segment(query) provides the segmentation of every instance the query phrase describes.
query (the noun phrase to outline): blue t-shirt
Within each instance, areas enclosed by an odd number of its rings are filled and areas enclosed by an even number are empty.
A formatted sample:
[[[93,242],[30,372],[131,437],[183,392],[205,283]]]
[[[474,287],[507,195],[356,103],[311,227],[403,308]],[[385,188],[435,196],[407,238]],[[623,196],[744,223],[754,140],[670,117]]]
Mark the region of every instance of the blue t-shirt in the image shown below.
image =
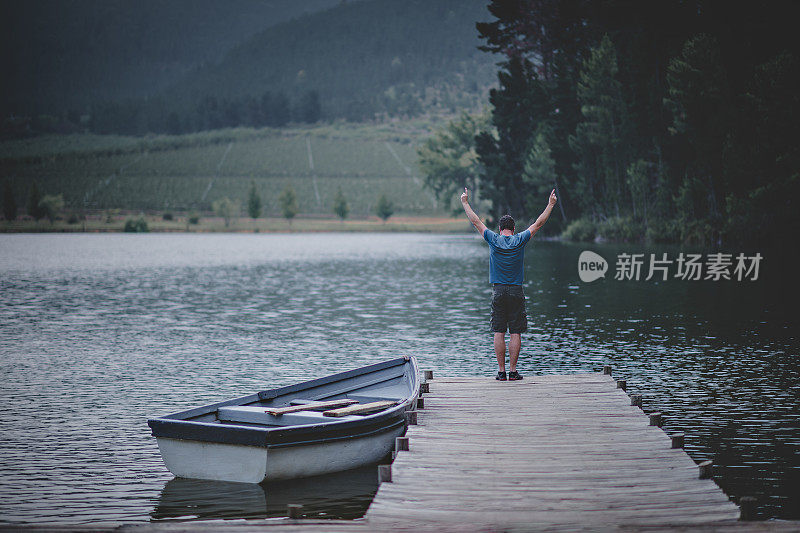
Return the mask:
[[[484,232],[483,237],[490,246],[490,283],[497,283],[515,285],[523,285],[523,265],[525,244],[531,239],[531,233],[527,229],[517,234],[509,236],[501,235],[492,231],[487,228]]]

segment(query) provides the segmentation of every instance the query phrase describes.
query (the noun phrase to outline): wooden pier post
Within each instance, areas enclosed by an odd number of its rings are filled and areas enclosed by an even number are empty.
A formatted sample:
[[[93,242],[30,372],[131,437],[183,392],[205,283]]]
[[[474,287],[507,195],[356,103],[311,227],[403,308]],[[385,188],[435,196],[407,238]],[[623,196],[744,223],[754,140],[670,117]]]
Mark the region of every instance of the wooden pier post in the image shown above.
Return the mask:
[[[612,375],[612,367],[609,365],[605,365],[603,368],[603,374],[606,375]]]
[[[429,393],[429,383],[425,382],[420,384],[420,388],[419,391],[420,395],[424,393]]]
[[[417,425],[417,413],[416,409],[411,411],[406,411],[405,414],[407,425]]]
[[[293,519],[298,519],[302,517],[303,505],[299,504],[287,504],[287,514],[288,518]]]
[[[712,478],[713,470],[713,462],[709,459],[698,464],[699,476],[700,479],[708,479]]]
[[[626,380],[617,380],[617,388],[621,389],[624,391],[626,391]]]
[[[391,465],[378,465],[378,480],[379,484],[385,482],[392,483],[392,474]]]
[[[409,437],[397,437],[395,440],[395,452],[405,451],[409,451]]]
[[[641,408],[642,406],[642,395],[640,394],[633,394],[630,396],[631,400],[631,404],[629,405],[635,406]]]
[[[420,396],[417,400],[417,410],[423,410],[424,408],[424,399],[421,397]]]
[[[671,445],[672,449],[682,449],[684,446],[684,433],[678,433],[671,436]]]
[[[663,422],[662,418],[662,414],[659,412],[654,412],[656,413],[651,413],[649,416],[649,425],[652,426],[661,427]]]
[[[433,380],[433,370],[425,370],[423,371],[424,375],[424,378],[426,381]]]
[[[739,502],[740,510],[740,521],[753,521],[757,519],[757,499],[754,497],[745,496],[740,498]]]

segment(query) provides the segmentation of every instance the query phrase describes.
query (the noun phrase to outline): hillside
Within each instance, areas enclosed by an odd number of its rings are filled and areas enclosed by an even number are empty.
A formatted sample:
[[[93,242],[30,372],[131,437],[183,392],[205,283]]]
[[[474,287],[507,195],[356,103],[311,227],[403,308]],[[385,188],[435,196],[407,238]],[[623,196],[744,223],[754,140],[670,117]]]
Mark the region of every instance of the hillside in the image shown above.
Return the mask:
[[[4,115],[59,114],[63,112],[86,113],[89,106],[101,101],[148,96],[166,88],[197,66],[220,61],[231,48],[268,27],[308,13],[335,6],[339,0],[273,0],[269,2],[258,0],[171,0],[167,2],[158,0],[47,0],[0,0],[0,69],[3,79],[0,89],[0,111]]]
[[[258,129],[236,129],[185,135],[141,138],[110,136],[78,135],[33,138],[0,143],[0,176],[9,180],[18,205],[24,206],[34,181],[43,194],[62,194],[67,212],[114,210],[161,212],[210,211],[215,200],[228,196],[244,208],[252,179],[265,202],[265,215],[280,216],[279,193],[289,185],[296,191],[301,215],[332,215],[333,197],[340,188],[350,204],[352,218],[371,215],[379,195],[384,194],[395,204],[397,214],[414,215],[440,214],[431,193],[423,188],[416,166],[416,141],[430,132],[434,125],[426,122],[406,122],[380,126],[333,125],[308,128]]]
[[[170,103],[195,103],[207,96],[234,99],[250,96],[259,97],[266,91],[296,95],[312,92],[319,94],[322,118],[372,119],[377,112],[395,115],[414,115],[424,110],[444,109],[450,111],[484,102],[486,89],[496,79],[493,57],[477,50],[479,42],[474,23],[490,16],[483,0],[405,0],[374,0],[364,2],[344,3],[328,11],[312,14],[274,27],[262,32],[235,48],[218,64],[209,64],[189,74],[164,95]]]
[[[492,56],[479,51],[475,23],[490,16],[483,0],[368,0],[341,2],[327,10],[331,0],[262,3],[255,0],[236,0],[232,3],[192,0],[128,2],[121,0],[36,0],[30,4],[0,0],[6,18],[1,70],[8,75],[2,89],[2,137],[11,138],[40,133],[70,133],[88,131],[103,134],[144,135],[148,133],[177,134],[243,126],[257,128],[342,119],[358,122],[429,115],[447,115],[485,105],[489,87],[497,80]],[[309,13],[291,19],[300,12],[299,4]]]

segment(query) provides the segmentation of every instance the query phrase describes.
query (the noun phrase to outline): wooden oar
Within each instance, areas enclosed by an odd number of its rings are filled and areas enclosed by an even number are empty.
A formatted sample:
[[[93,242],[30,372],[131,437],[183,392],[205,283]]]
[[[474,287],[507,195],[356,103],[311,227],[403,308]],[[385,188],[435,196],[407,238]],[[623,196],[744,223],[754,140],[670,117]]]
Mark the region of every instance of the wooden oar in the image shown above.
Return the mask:
[[[322,412],[324,416],[333,417],[340,417],[355,414],[365,414],[377,411],[380,411],[397,404],[397,401],[378,401],[369,403],[340,408]]]

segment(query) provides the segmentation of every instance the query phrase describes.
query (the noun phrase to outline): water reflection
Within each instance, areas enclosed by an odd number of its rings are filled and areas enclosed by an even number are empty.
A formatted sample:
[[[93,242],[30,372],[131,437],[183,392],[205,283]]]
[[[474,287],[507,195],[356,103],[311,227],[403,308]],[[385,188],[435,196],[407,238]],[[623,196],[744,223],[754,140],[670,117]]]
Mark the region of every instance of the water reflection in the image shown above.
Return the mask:
[[[197,480],[174,478],[166,483],[150,516],[152,520],[235,519],[260,519],[286,516],[288,504],[303,504],[303,516],[310,518],[341,519],[354,519],[363,517],[378,488],[376,465],[372,465],[349,471],[303,479],[255,484]]]

